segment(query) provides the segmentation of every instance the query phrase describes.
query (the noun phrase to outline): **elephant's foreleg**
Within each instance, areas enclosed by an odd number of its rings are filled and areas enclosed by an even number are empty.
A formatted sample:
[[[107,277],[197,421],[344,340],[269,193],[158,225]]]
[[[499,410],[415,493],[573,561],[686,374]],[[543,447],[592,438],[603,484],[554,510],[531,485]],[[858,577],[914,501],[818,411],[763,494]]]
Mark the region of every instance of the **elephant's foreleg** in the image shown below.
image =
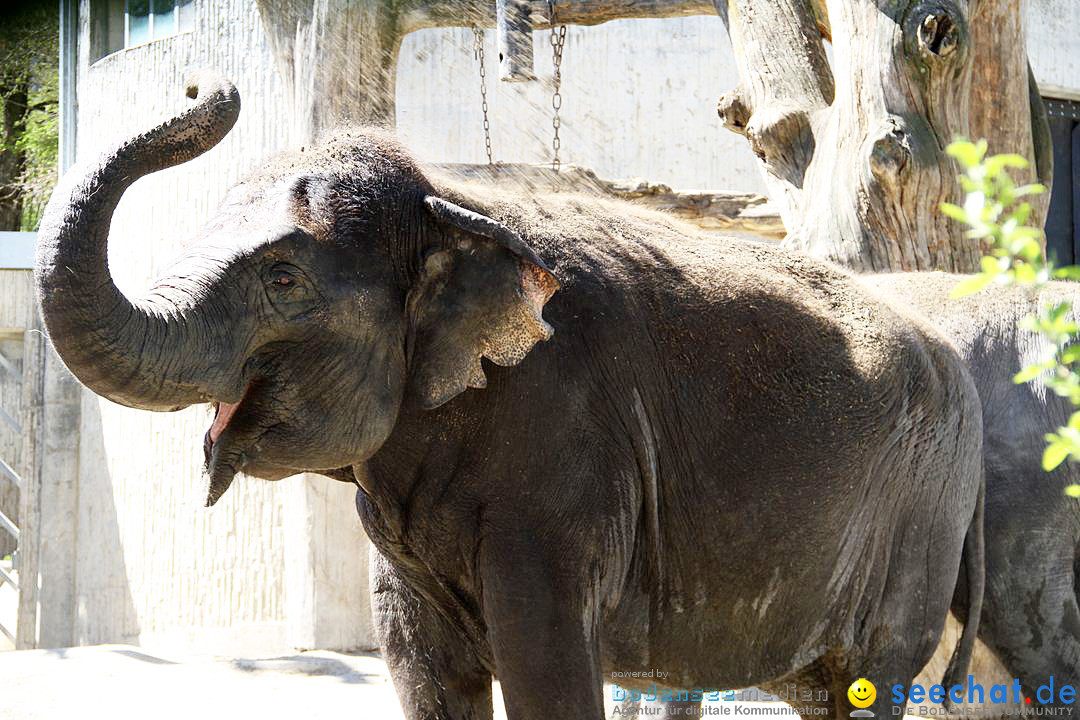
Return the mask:
[[[580,720],[604,720],[603,679],[600,668],[595,605],[589,606],[596,590],[580,580],[576,567],[559,567],[558,560],[538,558],[528,539],[512,540],[491,541],[494,557],[485,558],[483,608],[495,664],[495,672],[500,682],[508,720],[550,720],[554,718]]]
[[[407,720],[491,720],[493,716],[491,675],[480,666],[464,638],[458,637],[448,625],[417,597],[398,575],[390,563],[372,547],[372,608],[381,649]]]

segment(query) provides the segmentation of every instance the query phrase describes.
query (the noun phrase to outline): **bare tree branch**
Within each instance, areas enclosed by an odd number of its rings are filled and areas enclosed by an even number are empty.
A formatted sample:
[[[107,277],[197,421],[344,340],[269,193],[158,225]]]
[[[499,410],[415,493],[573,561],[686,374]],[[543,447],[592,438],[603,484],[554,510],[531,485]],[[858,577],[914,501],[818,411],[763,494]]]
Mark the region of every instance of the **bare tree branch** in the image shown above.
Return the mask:
[[[792,7],[793,0],[729,0],[729,25],[744,85],[733,97],[723,97],[720,108],[728,127],[745,135],[767,170],[772,196],[779,202],[789,234],[786,245],[861,270],[974,270],[983,252],[937,210],[941,201],[957,199],[956,168],[943,149],[957,135],[991,138],[991,146],[1034,156],[1039,133],[1033,125],[1028,76],[1018,1],[988,0],[970,4],[956,0],[831,0],[808,0],[809,7]],[[821,36],[831,32],[835,64],[829,77],[817,69]]]
[[[752,149],[764,165],[771,194],[780,205],[786,223],[796,217],[804,173],[813,156],[815,143],[811,126],[812,116],[829,106],[834,95],[833,78],[824,52],[820,26],[827,21],[821,12],[815,12],[810,0],[726,0],[726,18],[742,81],[737,89],[721,98],[718,108],[726,127],[746,136]]]

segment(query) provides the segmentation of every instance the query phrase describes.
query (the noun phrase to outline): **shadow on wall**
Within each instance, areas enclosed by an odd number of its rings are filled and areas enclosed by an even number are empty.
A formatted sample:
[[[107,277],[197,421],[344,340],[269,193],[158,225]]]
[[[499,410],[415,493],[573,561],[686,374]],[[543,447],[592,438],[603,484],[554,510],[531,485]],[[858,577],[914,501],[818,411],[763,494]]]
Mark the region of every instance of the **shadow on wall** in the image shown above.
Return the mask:
[[[81,406],[82,417],[79,457],[79,519],[76,541],[74,641],[80,645],[110,643],[138,645],[140,632],[138,616],[133,599],[122,546],[113,485],[107,464],[101,460],[106,457],[99,399],[84,391]]]

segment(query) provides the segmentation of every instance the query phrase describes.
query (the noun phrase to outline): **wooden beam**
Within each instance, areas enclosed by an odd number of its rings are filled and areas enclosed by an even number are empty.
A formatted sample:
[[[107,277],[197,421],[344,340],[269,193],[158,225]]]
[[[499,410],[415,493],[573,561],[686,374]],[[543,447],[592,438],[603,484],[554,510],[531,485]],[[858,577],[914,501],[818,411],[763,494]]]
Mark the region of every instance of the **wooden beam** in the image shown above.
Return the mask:
[[[292,101],[294,142],[308,142],[339,123],[362,123],[392,127],[395,122],[395,87],[397,58],[402,38],[410,32],[433,27],[494,27],[496,23],[496,0],[372,0],[363,3],[352,0],[326,0],[317,4],[307,0],[256,0],[261,20]],[[717,14],[712,0],[558,0],[555,4],[555,24],[594,25],[622,18],[659,18]],[[515,12],[535,29],[551,28],[552,22],[548,0],[508,0],[506,7],[517,6]],[[523,53],[516,63],[521,67],[525,65]]]
[[[713,0],[558,0],[555,4],[555,24],[595,25],[619,19],[638,18],[667,18],[718,14]],[[424,28],[455,26],[475,26],[489,27],[495,24],[495,8],[492,0],[412,0],[402,3],[403,34]],[[551,23],[548,0],[523,0],[522,4],[528,6],[534,29],[550,28]]]
[[[19,529],[11,519],[7,517],[7,515],[0,511],[0,530],[4,530],[18,541],[20,536],[20,532]]]
[[[675,190],[664,184],[648,182],[640,179],[611,181],[600,178],[589,169],[571,165],[563,166],[560,172],[556,172],[547,164],[498,163],[494,165],[480,164],[448,164],[435,165],[438,170],[458,178],[498,184],[502,187],[510,187],[529,195],[548,192],[578,192],[632,201],[636,204],[664,212],[695,225],[702,230],[721,235],[751,236],[762,241],[779,242],[785,235],[785,229],[776,207],[763,196],[751,193],[738,193],[702,190]]]

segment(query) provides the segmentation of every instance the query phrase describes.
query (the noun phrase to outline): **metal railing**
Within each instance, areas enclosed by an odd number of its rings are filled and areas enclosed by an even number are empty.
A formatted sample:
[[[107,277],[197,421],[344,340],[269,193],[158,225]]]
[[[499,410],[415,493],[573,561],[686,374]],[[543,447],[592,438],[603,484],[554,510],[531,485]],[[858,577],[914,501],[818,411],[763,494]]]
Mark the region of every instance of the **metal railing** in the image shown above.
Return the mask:
[[[12,556],[12,572],[18,574],[18,546],[20,535],[19,529],[15,522],[0,509],[0,530],[9,534],[15,539],[16,549]],[[0,456],[0,476],[13,483],[17,490],[22,494],[24,486],[23,480],[4,459]],[[10,375],[16,383],[21,383],[22,378],[16,366],[0,353],[0,372]],[[21,437],[22,429],[17,420],[0,405],[0,423],[6,424],[15,432],[17,437]],[[15,578],[0,565],[0,588],[7,582],[18,594],[20,586]],[[8,628],[0,621],[0,633],[8,638],[12,644],[16,643],[14,628]]]

